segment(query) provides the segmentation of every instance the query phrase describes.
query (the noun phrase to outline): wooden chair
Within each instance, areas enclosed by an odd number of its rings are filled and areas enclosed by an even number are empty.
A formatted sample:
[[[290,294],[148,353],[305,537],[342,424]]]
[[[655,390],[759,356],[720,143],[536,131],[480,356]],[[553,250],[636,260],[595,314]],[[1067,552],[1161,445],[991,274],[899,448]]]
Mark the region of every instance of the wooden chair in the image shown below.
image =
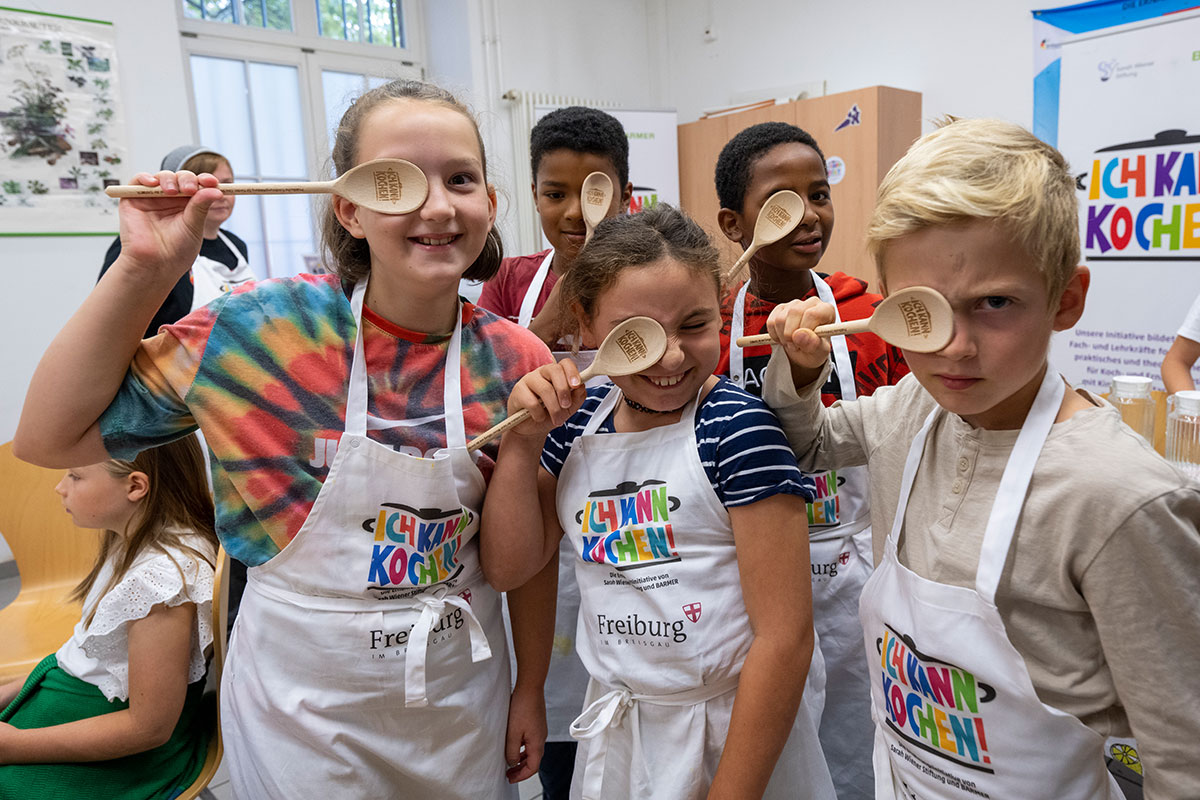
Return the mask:
[[[0,531],[12,552],[20,575],[20,592],[13,602],[0,611],[0,683],[23,678],[46,656],[56,651],[70,636],[82,613],[81,602],[67,602],[66,597],[88,572],[95,561],[99,540],[98,532],[75,527],[54,490],[65,471],[44,469],[18,460],[12,453],[11,442],[0,446]]]
[[[219,707],[219,691],[227,644],[229,583],[228,578],[229,557],[223,548],[219,548],[217,556],[212,607],[213,643],[213,652],[209,675],[214,679],[216,688],[205,693],[205,703],[211,705],[211,712],[207,717],[212,723],[204,765],[193,783],[177,796],[176,800],[194,800],[206,788],[218,769],[223,756],[223,745],[220,732]]]

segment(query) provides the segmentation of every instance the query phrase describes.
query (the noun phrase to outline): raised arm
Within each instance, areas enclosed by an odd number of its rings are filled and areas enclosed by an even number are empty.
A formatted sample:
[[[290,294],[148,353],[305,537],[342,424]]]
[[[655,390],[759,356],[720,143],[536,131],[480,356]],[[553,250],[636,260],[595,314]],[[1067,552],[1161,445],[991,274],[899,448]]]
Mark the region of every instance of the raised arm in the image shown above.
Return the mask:
[[[44,466],[61,468],[108,459],[96,422],[117,393],[149,322],[176,282],[189,269],[199,252],[207,209],[220,195],[213,176],[163,172],[157,175],[139,174],[132,182],[144,185],[161,185],[173,199],[122,200],[120,208],[121,254],[46,350],[30,382],[13,443],[14,453],[21,459]]]
[[[804,499],[793,495],[777,494],[752,504],[729,509],[744,600],[754,637],[743,665],[724,749],[708,796],[710,800],[761,797],[787,739],[800,704],[814,648],[809,550]],[[769,573],[771,581],[761,579]]]
[[[566,421],[585,399],[586,390],[574,364],[568,359],[556,364],[545,365],[525,376],[514,388],[508,403],[509,415],[527,409],[531,418],[503,434],[496,466],[488,488],[481,520],[480,543],[481,566],[490,584],[499,591],[507,591],[522,585],[540,570],[557,551],[562,534],[557,522],[554,494],[555,478],[539,466],[542,448],[549,431]]]
[[[1196,389],[1190,370],[1200,357],[1200,343],[1182,336],[1177,336],[1169,349],[1162,362],[1161,373],[1167,392],[1171,394],[1180,391]]]

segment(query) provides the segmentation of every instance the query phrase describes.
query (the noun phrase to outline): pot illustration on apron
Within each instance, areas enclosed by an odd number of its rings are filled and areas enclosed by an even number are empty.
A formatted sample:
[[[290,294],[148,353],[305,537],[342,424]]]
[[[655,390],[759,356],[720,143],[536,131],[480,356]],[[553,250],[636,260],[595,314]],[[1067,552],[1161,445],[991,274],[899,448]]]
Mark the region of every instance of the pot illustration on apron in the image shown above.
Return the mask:
[[[908,502],[930,430],[945,411],[938,407],[931,412],[912,443],[904,469],[895,520],[887,540],[883,560],[864,588],[860,605],[866,651],[872,674],[872,700],[875,728],[876,797],[882,800],[960,800],[967,798],[1088,798],[1092,800],[1122,800],[1123,795],[1105,768],[1102,737],[1074,717],[1039,701],[1024,661],[1009,640],[994,600],[1036,461],[1061,406],[1065,388],[1062,378],[1050,365],[1006,465],[986,527],[974,588],[937,583],[919,576],[898,562],[898,543]]]
[[[573,551],[581,601],[577,638],[580,656],[591,675],[584,711],[570,727],[579,742],[572,798],[703,798],[711,782],[724,745],[741,668],[754,636],[743,599],[731,523],[700,462],[694,433],[698,399],[687,406],[678,422],[635,433],[596,433],[622,400],[619,388],[612,386],[572,447],[559,476],[557,499],[559,521]],[[824,673],[819,651],[815,649],[807,689],[765,797],[834,798],[832,786],[816,737]]]
[[[821,719],[820,740],[842,800],[873,797],[874,781],[872,774],[873,725],[871,721],[869,671],[861,653],[862,630],[858,617],[859,596],[873,568],[868,479],[866,467],[853,467],[813,474],[818,497],[808,504],[808,514],[814,622],[826,668],[824,712]],[[735,300],[731,322],[729,364],[731,380],[741,387],[762,382],[748,379],[742,349],[735,342],[743,334],[748,281],[743,284]],[[830,338],[842,400],[851,401],[857,399],[854,371],[845,335]],[[842,322],[831,287],[814,271],[810,271],[818,297],[835,308],[835,322]]]
[[[235,795],[244,798],[327,795],[345,798],[420,796],[470,799],[516,797],[505,778],[504,742],[510,681],[498,595],[481,576],[476,539],[485,481],[467,451],[461,397],[461,306],[447,353],[444,395],[447,448],[430,459],[409,455],[367,438],[367,382],[361,320],[365,281],[359,281],[350,300],[358,330],[350,374],[345,429],[313,508],[294,539],[270,561],[248,570],[248,584],[235,627],[222,685],[222,725]]]
[[[200,308],[238,285],[252,281],[256,278],[242,252],[219,230],[217,236],[235,257],[237,265],[232,270],[223,263],[200,255],[192,265],[193,300],[191,310]]]

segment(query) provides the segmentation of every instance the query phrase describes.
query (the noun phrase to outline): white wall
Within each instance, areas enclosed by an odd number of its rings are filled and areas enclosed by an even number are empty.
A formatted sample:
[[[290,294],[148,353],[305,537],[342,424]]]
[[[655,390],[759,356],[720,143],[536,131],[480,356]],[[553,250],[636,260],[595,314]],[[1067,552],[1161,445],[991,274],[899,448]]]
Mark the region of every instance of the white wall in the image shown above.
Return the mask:
[[[669,54],[666,91],[679,113],[680,123],[697,119],[702,108],[729,105],[732,95],[758,88],[769,89],[815,81],[827,81],[828,94],[879,84],[921,92],[924,96],[925,130],[931,129],[928,120],[944,114],[999,117],[1028,126],[1032,119],[1032,9],[1066,4],[1023,0],[920,0],[916,2],[885,2],[881,0],[827,0],[823,2],[784,0],[666,0],[666,22],[660,47]],[[709,24],[717,38],[711,43],[704,42],[704,31]]]
[[[12,439],[27,382],[44,348],[89,291],[96,278],[111,236],[95,237],[0,237],[0,257],[6,290],[0,293],[0,376],[0,443]],[[165,152],[191,140],[190,112],[184,90],[183,63],[174,1],[134,2],[130,0],[25,0],[17,5],[23,9],[113,22],[117,38],[119,79],[129,135],[129,169],[158,164]]]

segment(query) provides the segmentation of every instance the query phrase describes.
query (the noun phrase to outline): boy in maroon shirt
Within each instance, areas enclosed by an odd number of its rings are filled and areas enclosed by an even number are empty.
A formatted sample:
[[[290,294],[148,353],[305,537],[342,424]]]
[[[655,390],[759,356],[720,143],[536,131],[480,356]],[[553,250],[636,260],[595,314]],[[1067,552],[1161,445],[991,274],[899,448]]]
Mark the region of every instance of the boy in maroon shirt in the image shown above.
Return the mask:
[[[532,129],[530,146],[535,206],[551,248],[533,255],[505,258],[497,275],[485,284],[478,305],[528,328],[554,349],[561,335],[556,287],[558,279],[570,269],[584,242],[585,226],[581,211],[581,190],[584,179],[592,172],[604,172],[614,186],[613,200],[606,216],[615,216],[628,206],[633,191],[628,175],[628,141],[620,121],[603,111],[574,105],[548,113]]]

